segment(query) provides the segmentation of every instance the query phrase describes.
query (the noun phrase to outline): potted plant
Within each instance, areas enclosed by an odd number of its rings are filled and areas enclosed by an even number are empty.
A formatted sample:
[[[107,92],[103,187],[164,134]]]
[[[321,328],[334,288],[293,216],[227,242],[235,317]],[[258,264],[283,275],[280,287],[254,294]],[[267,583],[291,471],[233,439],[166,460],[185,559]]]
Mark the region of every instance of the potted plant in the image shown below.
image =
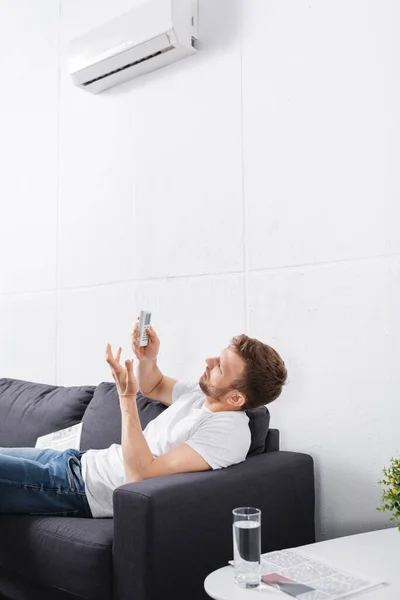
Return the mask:
[[[384,478],[377,483],[386,486],[382,493],[382,501],[383,503],[381,507],[377,508],[378,511],[389,511],[393,513],[389,520],[393,522],[397,526],[400,532],[400,459],[391,458],[391,465],[387,468],[383,468]]]

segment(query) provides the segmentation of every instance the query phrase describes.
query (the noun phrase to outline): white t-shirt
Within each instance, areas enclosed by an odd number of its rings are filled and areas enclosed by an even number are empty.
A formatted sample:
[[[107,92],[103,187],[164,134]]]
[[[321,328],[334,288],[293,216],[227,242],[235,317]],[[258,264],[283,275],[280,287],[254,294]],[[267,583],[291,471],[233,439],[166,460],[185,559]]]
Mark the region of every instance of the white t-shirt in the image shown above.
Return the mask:
[[[244,461],[250,448],[251,436],[248,424],[249,420],[245,412],[237,411],[224,411],[215,413],[204,407],[206,397],[197,382],[178,381],[174,386],[171,405],[147,425],[143,432],[153,457],[157,458],[184,442],[192,448],[214,469],[222,468]],[[113,490],[125,483],[124,465],[121,444],[113,444],[106,450],[88,450],[82,457],[82,472],[85,483],[87,497],[93,517],[113,517]]]

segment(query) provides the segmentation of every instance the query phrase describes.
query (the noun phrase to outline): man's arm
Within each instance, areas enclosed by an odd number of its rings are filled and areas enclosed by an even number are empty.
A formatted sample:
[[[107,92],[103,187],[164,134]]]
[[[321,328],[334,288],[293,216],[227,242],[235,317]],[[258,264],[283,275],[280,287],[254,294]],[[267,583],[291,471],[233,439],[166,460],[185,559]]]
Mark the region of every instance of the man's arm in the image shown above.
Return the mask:
[[[124,462],[125,478],[125,483],[137,482],[156,477],[172,474],[210,470],[210,465],[194,450],[186,444],[182,444],[156,459],[152,456],[146,440],[141,429],[136,403],[136,395],[131,398],[126,398],[127,402],[120,402],[122,421],[122,450]]]
[[[138,369],[137,373],[139,388],[143,395],[150,399],[158,401],[168,406],[172,403],[172,391],[177,380],[163,375],[157,365],[157,356],[159,351],[160,341],[156,333],[152,327],[147,330],[148,338],[148,345],[141,347],[139,344],[139,328],[137,321],[132,336],[132,348],[139,361]]]
[[[121,442],[126,483],[143,481],[150,478],[177,473],[200,471],[207,470],[211,468],[205,460],[195,451],[186,444],[182,444],[161,457],[154,459],[142,431],[137,408],[136,397],[138,386],[133,370],[133,360],[125,360],[125,369],[119,364],[120,350],[114,359],[110,345],[107,345],[107,361],[111,368],[112,374],[117,386],[120,402],[122,429],[122,437]]]
[[[156,359],[149,361],[140,361],[137,372],[139,387],[140,390],[144,396],[150,399],[158,401],[168,406],[172,403],[172,392],[175,385],[178,380],[163,375],[157,365]]]

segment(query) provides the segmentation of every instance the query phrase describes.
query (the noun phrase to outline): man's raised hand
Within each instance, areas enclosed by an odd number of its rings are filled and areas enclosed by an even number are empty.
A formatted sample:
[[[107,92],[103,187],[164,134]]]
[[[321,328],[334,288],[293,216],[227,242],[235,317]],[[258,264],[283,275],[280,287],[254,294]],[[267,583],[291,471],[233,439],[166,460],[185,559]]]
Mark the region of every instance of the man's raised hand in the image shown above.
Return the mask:
[[[112,352],[111,345],[107,343],[106,354],[106,360],[110,367],[113,378],[115,380],[119,396],[136,396],[138,389],[138,384],[133,371],[133,359],[125,361],[125,367],[120,364],[120,360],[122,349],[120,346],[115,357],[114,357]]]

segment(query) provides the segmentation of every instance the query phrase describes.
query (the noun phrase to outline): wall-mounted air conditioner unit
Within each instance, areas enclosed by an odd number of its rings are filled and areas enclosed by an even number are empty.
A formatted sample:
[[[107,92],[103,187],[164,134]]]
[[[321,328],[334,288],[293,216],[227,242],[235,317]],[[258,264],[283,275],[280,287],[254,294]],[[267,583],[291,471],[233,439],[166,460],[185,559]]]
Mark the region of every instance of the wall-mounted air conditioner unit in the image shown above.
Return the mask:
[[[78,86],[94,93],[99,92],[125,81],[179,60],[196,52],[194,42],[198,36],[198,0],[146,0],[134,9],[72,41],[69,49],[68,66],[73,82]]]

